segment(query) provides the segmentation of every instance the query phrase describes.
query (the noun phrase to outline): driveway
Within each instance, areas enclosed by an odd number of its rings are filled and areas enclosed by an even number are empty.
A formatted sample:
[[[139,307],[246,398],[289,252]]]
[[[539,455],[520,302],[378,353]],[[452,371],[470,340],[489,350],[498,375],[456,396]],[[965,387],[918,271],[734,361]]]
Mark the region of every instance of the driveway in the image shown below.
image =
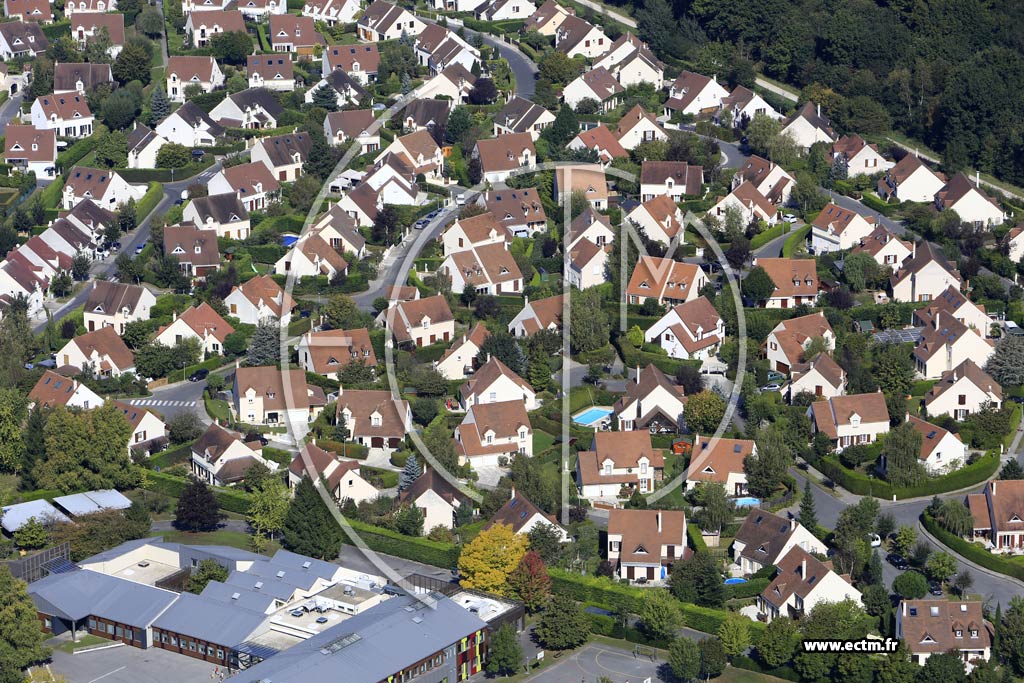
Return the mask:
[[[124,646],[73,655],[57,650],[53,652],[51,670],[64,676],[69,683],[157,683],[209,683],[214,669],[213,664],[157,648],[141,649],[129,646]]]

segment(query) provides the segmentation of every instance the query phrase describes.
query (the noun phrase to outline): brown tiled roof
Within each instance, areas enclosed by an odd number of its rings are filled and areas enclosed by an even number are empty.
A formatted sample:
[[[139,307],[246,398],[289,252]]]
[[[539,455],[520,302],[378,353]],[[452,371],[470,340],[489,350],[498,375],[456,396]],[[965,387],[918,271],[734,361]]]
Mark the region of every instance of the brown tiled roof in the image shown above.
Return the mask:
[[[651,462],[651,466],[657,468],[665,466],[662,450],[652,448],[650,434],[645,431],[607,432],[600,431],[595,434],[593,445],[593,450],[597,455],[600,462],[609,457],[613,461],[616,468],[637,467],[640,457],[647,456]]]
[[[757,206],[766,216],[771,216],[775,214],[777,210],[770,200],[765,196],[749,181],[744,181],[730,193],[745,207]]]
[[[835,134],[827,117],[820,113],[819,107],[812,102],[808,101],[790,118],[783,123],[783,128],[789,125],[798,118],[803,118],[815,128],[824,131],[830,138],[834,138]]]
[[[654,114],[646,111],[641,105],[637,104],[630,110],[619,120],[615,133],[616,137],[621,140],[628,132],[645,120],[653,124],[656,128],[661,129]]]
[[[409,487],[399,493],[399,501],[404,502],[415,501],[428,490],[432,490],[449,503],[454,505],[456,501],[460,503],[468,502],[468,497],[436,471],[428,467]]]
[[[943,315],[941,309],[937,307],[923,310],[915,311],[915,320],[921,322],[924,326],[921,332],[921,337],[914,350],[914,356],[924,361],[929,360],[949,345],[953,344],[965,335],[974,334],[967,325],[958,320],[951,314]],[[991,345],[992,341],[979,337]]]
[[[686,476],[687,481],[708,481],[726,484],[730,473],[744,474],[744,460],[754,452],[755,446],[754,440],[720,438],[716,440],[709,436],[702,437],[695,435],[694,440],[695,444]]]
[[[604,170],[598,164],[580,164],[571,166],[558,166],[555,170],[555,177],[559,195],[567,195],[574,191],[580,191],[584,193],[588,200],[604,199],[608,198],[608,188]],[[568,174],[571,179],[572,186],[566,188],[566,168],[571,169]]]
[[[532,159],[536,159],[536,152],[532,138],[529,133],[514,133],[497,136],[497,138],[477,141],[477,148],[482,167],[485,172],[512,170],[520,167],[520,159],[524,152],[528,150]]]
[[[479,349],[490,333],[482,322],[477,322],[468,334],[456,338],[451,347],[439,358],[437,362],[441,363],[460,349],[465,343],[471,343]]]
[[[87,358],[95,351],[100,357],[109,357],[120,371],[134,366],[134,356],[113,327],[104,327],[76,337],[72,340]]]
[[[857,245],[853,248],[853,252],[863,252],[873,256],[879,253],[886,244],[891,240],[898,240],[899,238],[891,231],[883,225],[877,225],[871,234],[865,238]],[[904,240],[900,240],[906,247],[908,251],[912,250],[913,246],[911,242]]]
[[[937,446],[950,432],[942,427],[935,425],[913,415],[907,414],[907,420],[912,426],[922,437],[922,444],[919,456],[921,460],[926,460],[931,454]],[[959,434],[952,435],[958,440],[960,440]]]
[[[332,463],[337,461],[337,455],[332,452],[327,451],[312,443],[306,443],[302,448],[294,457],[289,465],[289,471],[299,477],[309,476],[305,463],[304,456],[308,455],[311,461],[312,467],[317,476],[324,474]]]
[[[32,162],[54,161],[56,156],[56,137],[54,129],[40,130],[31,125],[21,125],[7,124],[5,131],[5,159],[23,159]]]
[[[578,240],[580,235],[596,223],[600,223],[606,227],[614,233],[615,231],[610,222],[608,217],[596,211],[589,204],[571,223],[564,240],[565,244],[572,245]]]
[[[246,32],[245,19],[238,9],[228,10],[215,9],[189,13],[189,19],[194,30],[204,26],[208,28],[218,27],[222,32]]]
[[[75,197],[86,197],[97,200],[104,196],[115,171],[98,169],[80,166],[76,166],[66,175],[65,187],[71,187]]]
[[[353,71],[354,64],[358,62],[361,72],[375,73],[379,70],[380,54],[377,43],[354,45],[338,45],[327,47],[328,64],[331,70],[339,68],[347,72]]]
[[[708,298],[702,296],[674,307],[674,312],[694,337],[700,328],[705,333],[716,328],[721,317],[717,310]]]
[[[490,211],[471,217],[457,220],[452,227],[458,225],[466,235],[470,245],[479,243],[490,239],[492,230],[498,236],[505,236],[505,241],[511,241],[511,236]]]
[[[107,64],[79,63],[68,62],[54,64],[54,91],[76,91],[79,80],[82,84],[84,92],[88,92],[92,87],[101,83],[109,83],[113,81],[111,66]]]
[[[623,87],[605,67],[599,67],[584,73],[579,77],[587,86],[600,102],[604,102],[626,91]]]
[[[248,55],[247,60],[247,76],[251,77],[258,73],[266,81],[278,80],[290,80],[294,78],[294,64],[289,54],[276,54],[274,55]]]
[[[262,192],[267,193],[275,192],[280,189],[280,185],[268,168],[262,162],[252,162],[223,169],[224,176],[230,186],[236,190],[243,199],[248,196],[256,194],[256,185],[262,183]]]
[[[191,199],[190,206],[197,212],[201,224],[205,225],[207,219],[211,218],[217,223],[222,225],[249,220],[249,214],[236,193],[223,193]]]
[[[144,291],[143,286],[100,280],[95,280],[84,305],[84,312],[89,313],[98,312],[105,315],[113,315],[127,307],[129,314],[134,313]]]
[[[754,98],[755,93],[744,86],[738,84],[729,95],[722,100],[722,109],[728,109],[734,107],[740,110]]]
[[[348,268],[348,264],[346,260],[318,234],[310,234],[299,243],[298,247],[304,255],[312,261],[315,261],[317,257],[323,262],[331,266],[335,272],[343,272]],[[321,271],[325,276],[329,271],[321,265]]]
[[[671,108],[679,110],[686,109],[707,86],[712,79],[704,75],[689,71],[682,71],[672,85],[672,89],[683,92],[683,97],[671,98],[665,104]]]
[[[203,302],[198,306],[191,306],[177,317],[184,322],[201,338],[211,335],[222,343],[228,335],[236,330],[207,303]],[[169,326],[162,326],[157,334],[161,333]]]
[[[321,388],[307,384],[304,370],[298,369],[290,369],[283,371],[277,366],[260,366],[258,367],[242,367],[235,370],[235,381],[239,390],[238,400],[251,388],[262,398],[264,411],[295,409],[301,409],[311,406],[326,406],[326,399]],[[288,375],[288,388],[291,396],[286,397],[284,375]]]
[[[366,109],[364,110],[351,110],[328,113],[329,126],[333,132],[342,131],[348,137],[353,138],[358,136],[369,129],[374,120],[374,115],[372,110]]]
[[[697,195],[701,194],[703,179],[703,167],[691,165],[684,161],[643,161],[641,168],[641,184],[664,184],[668,178],[672,178],[675,185],[683,187],[684,194],[691,195]]]
[[[202,82],[212,82],[215,61],[213,57],[205,56],[184,56],[176,55],[169,58],[166,74],[177,74],[180,81],[189,82],[195,77]]]
[[[552,324],[560,326],[561,324],[563,309],[563,295],[557,295],[536,300],[528,303],[532,310],[536,319],[539,324],[534,329],[530,329],[533,325],[524,324],[527,328],[528,334],[532,334],[540,330],[549,328]]]
[[[432,325],[455,320],[444,296],[437,295],[429,297],[403,302],[396,304],[394,314],[394,328],[391,332],[399,342],[410,341],[411,337],[408,333],[407,325],[413,327],[418,326],[425,317],[430,319]]]
[[[670,259],[648,256],[641,256],[627,286],[627,294],[658,299],[663,297],[673,300],[685,300],[689,295],[690,288],[700,276],[700,268],[695,264],[678,262]]]
[[[110,402],[124,414],[129,423],[133,428],[137,428],[146,415],[152,413],[150,409],[140,406],[136,406],[124,401],[118,400],[114,400]],[[149,439],[150,441],[163,436],[163,433]]]
[[[291,43],[295,48],[306,47],[311,47],[318,44],[323,44],[323,39],[315,28],[315,23],[313,17],[299,16],[288,14],[271,14],[269,22],[269,38],[272,43]]]
[[[409,408],[408,401],[393,398],[390,391],[374,390],[343,390],[337,401],[337,416],[347,409],[352,414],[354,421],[353,436],[366,437],[379,436],[404,438],[407,431],[405,417]],[[381,415],[381,423],[378,427],[371,424],[370,416],[376,411]]]
[[[960,650],[986,650],[992,646],[993,636],[992,626],[984,618],[982,603],[975,601],[917,600],[904,600],[899,607],[903,638],[908,650],[913,653],[941,653]],[[971,638],[971,631],[977,631],[977,638]],[[956,637],[956,631],[961,631],[961,637]]]
[[[984,192],[962,172],[957,172],[949,182],[937,194],[937,200],[943,208],[948,209],[952,207],[972,191],[976,192],[987,201],[998,209],[999,205],[989,196]]]
[[[205,459],[212,464],[216,463],[227,449],[236,441],[244,442],[241,434],[229,430],[216,423],[211,423],[203,434],[192,445],[191,449],[193,453]]]
[[[854,133],[841,136],[832,146],[831,150],[832,156],[837,156],[841,155],[847,159],[853,158],[865,147],[869,147],[877,153],[879,148],[874,144],[869,144],[860,136]]]
[[[819,353],[813,358],[805,362],[797,363],[793,364],[790,369],[790,374],[791,378],[794,382],[800,377],[812,371],[817,371],[832,387],[837,388],[841,387],[843,383],[845,374],[842,368],[826,353]]]
[[[625,509],[614,509],[609,511],[608,524],[608,534],[622,536],[620,560],[626,562],[659,563],[662,558],[662,545],[672,545],[677,546],[678,555],[676,559],[684,558],[686,520],[684,511]]]
[[[349,330],[332,330],[308,333],[306,338],[309,342],[309,352],[314,371],[320,374],[334,373],[360,358],[369,367],[376,367],[378,363],[366,327]]]
[[[929,264],[935,262],[948,272],[958,281],[963,281],[960,273],[953,266],[938,247],[927,241],[921,241],[915,245],[913,254],[905,259],[899,270],[889,279],[892,284],[896,284],[912,274],[917,273]]]
[[[514,532],[518,533],[528,521],[538,514],[545,518],[553,525],[558,526],[558,523],[554,515],[549,515],[541,510],[522,494],[513,490],[511,499],[498,510],[484,526],[482,530],[486,530],[497,524],[502,524],[511,526]]]
[[[528,431],[532,431],[524,403],[520,400],[472,405],[457,430],[459,435],[456,445],[456,451],[461,455],[469,458],[517,450],[516,440],[520,427],[526,427]],[[494,431],[496,439],[503,440],[513,438],[512,443],[496,443],[488,445],[484,441],[484,436],[489,431]],[[471,414],[474,422],[468,421]]]
[[[859,214],[853,211],[840,207],[834,203],[830,203],[815,217],[812,226],[821,230],[832,230],[834,234],[840,235]],[[862,216],[863,219],[870,224],[874,224],[875,220],[873,216]]]
[[[917,171],[921,167],[941,180],[945,181],[945,177],[942,174],[932,171],[920,158],[913,154],[907,154],[888,171],[887,176],[890,180],[894,181],[897,186],[902,183]]]
[[[106,28],[113,46],[123,46],[125,42],[125,34],[124,15],[120,13],[75,12],[71,19],[72,32],[77,33],[80,29],[98,34],[102,28]]]
[[[1001,386],[971,359],[967,359],[952,370],[944,371],[939,381],[934,384],[925,397],[925,403],[926,407],[957,383],[961,378],[966,378],[983,391],[994,395],[1001,400],[1003,395]]]
[[[771,297],[813,296],[817,294],[819,284],[815,259],[773,258],[757,258],[756,265],[764,269],[772,280],[776,288]]]
[[[534,391],[531,385],[523,379],[495,356],[491,356],[460,388],[460,392],[463,398],[482,393],[502,376],[507,377],[523,389],[530,392]]]
[[[11,21],[0,23],[0,33],[4,38],[7,44],[17,51],[21,51],[26,48],[35,54],[45,52],[49,46],[48,40],[37,22]]]
[[[493,119],[496,124],[520,133],[530,131],[532,126],[548,111],[539,105],[524,98],[516,96],[510,100],[495,114]]]
[[[510,189],[489,191],[483,194],[486,209],[503,225],[517,224],[524,220],[530,222],[541,222],[547,220],[545,209],[535,188]]]
[[[308,134],[302,132],[262,138],[257,144],[261,145],[266,152],[271,162],[275,167],[291,165],[295,163],[295,154],[299,157],[298,163],[305,163],[309,157],[311,146],[311,142]]]
[[[614,405],[614,411],[618,413],[634,401],[641,400],[659,387],[685,401],[685,392],[683,387],[672,383],[664,373],[653,363],[644,367],[639,373],[637,377],[627,383],[625,392]]]
[[[972,529],[988,529],[992,526],[988,508],[987,495],[988,487],[986,487],[986,493],[974,494],[968,494],[965,502],[973,518]]]
[[[450,254],[454,271],[459,273],[467,285],[478,286],[521,280],[522,274],[512,254],[508,249],[505,242],[476,246]]]
[[[683,231],[683,226],[676,215],[679,211],[679,207],[670,196],[661,193],[641,204],[656,222],[660,224],[670,241]]]
[[[804,360],[804,345],[815,337],[822,337],[833,330],[822,312],[815,313],[782,321],[771,331],[791,366]]]
[[[606,125],[602,124],[580,132],[577,137],[583,144],[588,149],[598,152],[602,161],[607,162],[617,158],[625,158],[630,155],[621,145],[610,129]]]
[[[5,10],[8,17],[20,15],[24,21],[49,22],[53,21],[53,14],[48,0],[5,0]]]
[[[66,405],[73,395],[79,384],[77,380],[64,377],[47,368],[29,393],[29,398],[41,407],[50,408],[60,405]]]
[[[832,569],[830,565],[822,562],[799,546],[793,546],[778,563],[778,573],[772,582],[762,593],[762,598],[777,608],[782,608],[793,594],[805,599],[811,592]],[[844,580],[850,581],[844,575]]]
[[[854,414],[859,415],[862,423],[888,423],[890,418],[884,395],[880,392],[868,393],[833,397],[829,399],[813,403],[811,407],[817,429],[833,439],[838,438],[837,426],[848,426]]]
[[[784,518],[764,510],[754,509],[745,518],[735,536],[735,540],[743,543],[744,547],[740,555],[765,566],[776,564],[779,555],[795,529],[798,523]]]
[[[522,31],[526,31],[537,28],[545,24],[558,14],[568,14],[567,11],[553,0],[546,0],[526,21]]]
[[[989,482],[986,491],[990,513],[987,517],[995,524],[994,532],[1024,531],[1024,480],[994,480]],[[976,519],[974,524],[978,525],[980,520]]]
[[[280,285],[268,275],[258,275],[236,287],[249,301],[258,306],[262,303],[270,308],[276,317],[280,318],[282,313],[290,311],[296,304],[290,295],[284,292]]]
[[[194,267],[205,267],[218,266],[220,259],[216,229],[200,229],[192,223],[183,223],[179,225],[164,227],[164,250],[166,254],[182,263],[191,263]],[[174,250],[181,248],[182,253],[175,254]]]
[[[581,18],[574,15],[569,15],[559,27],[556,42],[556,49],[563,52],[568,52],[586,38],[595,27],[591,24]]]

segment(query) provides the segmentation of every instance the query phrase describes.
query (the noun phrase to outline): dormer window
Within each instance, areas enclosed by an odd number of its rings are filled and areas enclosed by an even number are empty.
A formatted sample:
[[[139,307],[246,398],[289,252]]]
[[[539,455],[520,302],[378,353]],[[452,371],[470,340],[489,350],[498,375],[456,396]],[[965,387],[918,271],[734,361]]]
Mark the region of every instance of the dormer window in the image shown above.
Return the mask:
[[[973,638],[978,638],[979,632],[977,629],[971,629],[970,632],[970,637]]]
[[[604,474],[608,474],[608,475],[612,474],[612,464],[610,463],[605,463],[604,466]]]
[[[959,639],[963,637],[963,631],[959,629],[958,628],[955,632],[955,637]]]

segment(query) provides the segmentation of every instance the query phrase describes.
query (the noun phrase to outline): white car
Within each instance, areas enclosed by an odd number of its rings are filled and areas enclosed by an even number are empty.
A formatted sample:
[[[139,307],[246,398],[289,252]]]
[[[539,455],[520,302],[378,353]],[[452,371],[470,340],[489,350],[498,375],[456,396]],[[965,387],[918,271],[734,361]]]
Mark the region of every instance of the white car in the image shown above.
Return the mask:
[[[871,534],[870,546],[874,548],[876,547],[880,547],[882,543],[881,537],[877,534]]]
[[[791,224],[795,223],[799,221],[798,217],[792,214],[784,214],[782,218],[786,222]]]
[[[762,392],[777,392],[781,391],[781,385],[777,383],[771,383],[764,386],[759,390]]]

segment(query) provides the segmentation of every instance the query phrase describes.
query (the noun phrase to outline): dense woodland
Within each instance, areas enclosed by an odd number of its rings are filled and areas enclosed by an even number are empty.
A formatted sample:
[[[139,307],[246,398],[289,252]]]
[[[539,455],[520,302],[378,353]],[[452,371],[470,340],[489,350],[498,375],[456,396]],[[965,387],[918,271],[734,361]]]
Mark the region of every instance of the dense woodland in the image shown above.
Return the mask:
[[[1024,3],[1014,0],[796,0],[646,0],[634,11],[643,37],[664,57],[721,79],[750,86],[757,71],[802,89],[805,97],[818,100],[840,129],[865,134],[896,130],[925,143],[942,154],[947,172],[973,166],[1013,183],[1024,183]]]

